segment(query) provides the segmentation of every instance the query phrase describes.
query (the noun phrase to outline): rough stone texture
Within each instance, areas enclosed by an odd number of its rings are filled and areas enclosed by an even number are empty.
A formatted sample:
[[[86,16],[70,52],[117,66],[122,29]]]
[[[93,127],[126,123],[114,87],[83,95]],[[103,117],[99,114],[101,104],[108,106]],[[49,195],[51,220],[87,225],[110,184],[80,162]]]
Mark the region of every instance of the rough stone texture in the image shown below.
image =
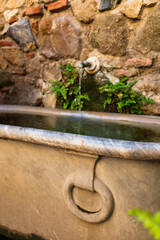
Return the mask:
[[[36,57],[30,60],[26,63],[26,68],[27,76],[31,77],[36,80],[37,78],[41,78],[42,73],[41,69],[41,65],[39,61],[39,59],[40,58]]]
[[[160,40],[159,42],[160,36],[160,2],[147,16],[142,25],[140,25],[137,32],[136,39],[134,40],[135,44],[133,44],[134,46],[134,48],[143,53],[146,53],[152,50],[155,51],[160,52]]]
[[[71,0],[71,5],[73,12],[75,16],[78,20],[86,23],[90,23],[95,17],[97,12],[97,4],[96,0],[90,0],[86,1],[80,0]]]
[[[24,56],[23,52],[22,52],[18,49],[5,48],[4,50],[3,48],[3,53],[6,60],[7,60],[13,65],[15,65],[21,67],[23,66],[25,62],[24,60]]]
[[[81,33],[79,27],[72,23],[71,19],[67,17],[63,17],[53,18],[49,16],[43,19],[40,25],[40,29],[39,44],[41,54],[48,58],[56,59],[69,57],[78,58],[80,54],[81,48],[81,39],[80,37]]]
[[[135,58],[131,59],[128,59],[125,63],[126,66],[131,67],[150,67],[152,65],[153,61],[152,59],[146,58]]]
[[[32,51],[36,49],[36,43],[33,35],[31,29],[29,21],[27,18],[24,18],[13,24],[9,27],[8,31],[8,35],[16,41],[19,45],[21,49],[25,52]]]
[[[24,78],[23,76],[18,77],[18,75],[15,75],[12,77],[14,82],[14,86],[11,93],[7,103],[10,104],[10,103],[14,104],[27,105],[40,105],[42,101],[42,94],[39,89],[31,80],[31,79]]]
[[[90,40],[92,44],[93,47],[98,49],[101,53],[106,54],[110,54],[113,56],[122,56],[125,54],[127,45],[128,43],[128,29],[127,24],[125,19],[122,15],[118,14],[102,14],[97,16],[93,23],[90,35]]]
[[[44,107],[51,108],[55,108],[56,106],[56,100],[55,95],[46,94],[44,95],[43,96],[42,102]]]
[[[99,11],[111,10],[115,8],[121,1],[122,0],[101,0],[101,3],[98,9],[99,9]]]
[[[44,81],[49,83],[51,80],[54,81],[59,81],[63,78],[62,77],[61,69],[59,68],[57,63],[52,63],[48,64],[45,64],[43,70],[43,77]]]
[[[25,2],[25,0],[0,0],[0,12],[2,12],[6,10],[7,9],[12,9],[19,8],[23,6]]]
[[[4,37],[3,36],[7,33],[9,26],[9,25],[10,24],[7,23],[3,24],[3,27],[1,31],[0,32],[0,39]]]
[[[158,2],[158,1],[159,0],[143,0],[143,4],[146,6],[150,6],[148,7],[153,6]]]
[[[38,34],[39,30],[38,31],[39,22],[37,21],[33,21],[31,24],[32,31],[36,34]]]
[[[160,111],[160,75],[158,74],[151,74],[146,76],[140,77],[137,79],[138,81],[134,87],[134,90],[141,92],[148,97],[151,97],[155,102],[154,104],[144,105],[142,109],[144,110],[146,114],[150,114],[159,115]]]
[[[123,77],[130,77],[134,76],[138,74],[138,70],[134,68],[129,68],[131,69],[118,69],[114,70],[115,77],[116,76],[120,78]]]
[[[9,22],[9,20],[17,14],[19,10],[18,9],[14,9],[12,10],[6,10],[3,15],[4,15],[5,20],[8,22]]]
[[[25,69],[23,68],[15,68],[13,69],[12,70],[12,74],[23,75],[25,75]]]
[[[116,57],[112,57],[108,56],[107,58],[105,57],[106,58],[102,60],[101,63],[104,68],[107,69],[122,68],[124,65],[124,59],[122,58]]]
[[[3,20],[0,18],[0,30],[1,32],[4,28],[4,24],[5,25]]]
[[[13,44],[13,42],[12,41],[4,40],[0,40],[0,46],[12,46]]]
[[[48,5],[48,10],[54,12],[60,11],[66,9],[68,5],[68,0],[58,0],[58,1],[51,3]]]
[[[113,82],[111,83],[114,84],[118,82],[119,82],[119,78],[116,77],[110,73],[106,72],[105,74],[106,78],[107,78],[111,81],[109,82]]]
[[[42,10],[41,6],[37,6],[35,7],[31,7],[26,9],[25,14],[29,16],[33,15],[42,14]]]
[[[127,0],[127,1],[124,5],[121,11],[128,17],[131,18],[135,18],[135,19],[140,17],[141,9],[143,4],[143,0]]]
[[[14,16],[10,18],[9,23],[10,24],[17,22],[19,20],[17,16]]]
[[[3,58],[3,53],[0,49],[0,69],[5,70],[6,70],[7,66],[8,66],[8,62]]]
[[[35,57],[35,54],[33,53],[26,53],[26,57],[31,59]]]
[[[12,78],[12,74],[9,72],[2,71],[1,73],[0,71],[0,88],[2,88],[2,87],[10,85],[12,83],[11,78]]]

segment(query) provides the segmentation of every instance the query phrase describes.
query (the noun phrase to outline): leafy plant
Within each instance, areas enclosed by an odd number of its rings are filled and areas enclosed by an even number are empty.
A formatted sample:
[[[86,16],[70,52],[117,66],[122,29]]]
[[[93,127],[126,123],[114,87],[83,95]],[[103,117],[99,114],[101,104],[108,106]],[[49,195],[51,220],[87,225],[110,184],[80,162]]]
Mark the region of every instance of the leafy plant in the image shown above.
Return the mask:
[[[143,224],[144,228],[149,229],[149,232],[154,238],[156,240],[160,239],[160,211],[156,213],[153,216],[150,212],[141,210],[142,209],[131,209],[133,210],[129,210],[128,213],[131,216],[136,216],[138,221],[143,222]]]
[[[127,83],[128,77],[120,79],[120,81],[114,84],[108,79],[106,85],[103,86],[99,88],[100,92],[100,93],[104,93],[106,97],[106,99],[104,102],[104,108],[108,108],[109,111],[112,110],[116,112],[122,113],[126,113],[141,114],[142,112],[140,108],[144,102],[148,104],[152,103],[155,101],[150,98],[148,98],[137,92],[131,89],[137,82],[137,80],[133,80],[132,82]]]
[[[55,81],[51,81],[52,85],[50,88],[51,90],[51,94],[54,94],[55,92],[55,96],[57,99],[57,103],[58,107],[66,109],[70,109],[75,110],[82,109],[85,100],[89,101],[90,100],[87,93],[79,95],[79,82],[78,80],[79,76],[78,72],[79,70],[74,68],[71,64],[71,62],[67,64],[67,66],[62,65],[58,66],[62,69],[63,69],[62,76],[63,74],[63,78],[61,82]]]

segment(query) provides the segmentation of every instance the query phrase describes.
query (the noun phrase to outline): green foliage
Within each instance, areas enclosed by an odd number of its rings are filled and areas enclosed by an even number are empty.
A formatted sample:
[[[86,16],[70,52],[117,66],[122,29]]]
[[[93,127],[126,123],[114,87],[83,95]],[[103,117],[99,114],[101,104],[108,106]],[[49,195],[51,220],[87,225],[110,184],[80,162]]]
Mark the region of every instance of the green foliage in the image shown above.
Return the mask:
[[[104,102],[104,108],[108,108],[108,110],[113,109],[115,112],[124,113],[141,114],[142,112],[140,108],[144,102],[148,104],[155,102],[153,100],[142,95],[142,94],[132,90],[132,88],[137,82],[137,80],[127,83],[128,78],[126,77],[127,78],[123,78],[118,82],[114,84],[108,79],[107,80],[107,84],[99,88],[100,92],[101,93],[105,94],[106,98]]]
[[[136,216],[138,221],[143,222],[143,224],[144,228],[149,229],[149,232],[154,238],[156,240],[160,239],[160,211],[156,213],[153,216],[150,212],[141,210],[142,209],[131,209],[133,210],[129,210],[128,213],[131,216]]]
[[[54,94],[55,92],[55,96],[57,99],[57,103],[58,107],[66,109],[70,109],[75,110],[82,109],[85,100],[89,101],[90,100],[87,93],[83,94],[84,95],[79,96],[79,84],[78,79],[79,75],[78,74],[78,70],[74,68],[69,62],[67,66],[62,65],[58,66],[62,69],[63,69],[63,79],[61,82],[55,81],[51,81],[52,85],[50,88],[51,90],[51,94]]]

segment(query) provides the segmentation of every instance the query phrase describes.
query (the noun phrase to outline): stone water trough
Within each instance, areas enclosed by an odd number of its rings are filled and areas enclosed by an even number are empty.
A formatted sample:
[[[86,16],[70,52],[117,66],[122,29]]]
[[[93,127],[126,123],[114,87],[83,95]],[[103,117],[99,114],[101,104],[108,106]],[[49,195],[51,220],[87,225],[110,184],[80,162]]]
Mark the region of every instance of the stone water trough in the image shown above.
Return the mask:
[[[15,239],[79,240],[148,240],[152,239],[139,223],[133,218],[127,215],[127,210],[138,207],[153,212],[160,211],[160,118],[156,117],[101,113],[64,111],[32,107],[0,105],[0,234]]]

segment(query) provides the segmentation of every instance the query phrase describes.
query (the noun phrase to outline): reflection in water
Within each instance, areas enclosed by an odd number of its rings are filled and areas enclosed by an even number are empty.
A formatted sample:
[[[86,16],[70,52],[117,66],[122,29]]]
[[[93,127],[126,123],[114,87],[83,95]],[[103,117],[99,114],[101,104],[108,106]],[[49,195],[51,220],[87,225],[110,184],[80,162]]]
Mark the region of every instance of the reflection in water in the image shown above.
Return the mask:
[[[0,113],[0,124],[4,124],[18,126],[33,128],[42,129],[53,131],[63,132],[84,135],[116,139],[135,141],[152,142],[160,142],[160,128],[158,124],[151,124],[124,122],[119,122],[109,121],[98,119],[92,119],[81,117],[70,116],[50,115],[51,116],[45,115],[18,114],[4,113],[6,114]]]

